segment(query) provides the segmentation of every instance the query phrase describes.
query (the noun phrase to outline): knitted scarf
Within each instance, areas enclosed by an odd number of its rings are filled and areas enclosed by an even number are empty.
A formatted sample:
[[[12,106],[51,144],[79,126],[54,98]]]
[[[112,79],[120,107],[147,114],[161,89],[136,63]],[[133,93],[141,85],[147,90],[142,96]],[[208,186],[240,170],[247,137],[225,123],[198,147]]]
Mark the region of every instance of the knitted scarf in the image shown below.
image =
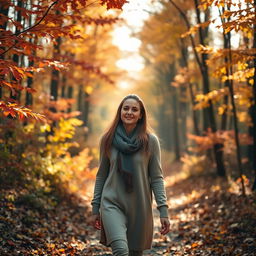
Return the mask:
[[[118,170],[122,176],[124,181],[125,187],[127,192],[132,192],[133,190],[133,173],[135,165],[133,157],[133,154],[140,150],[142,146],[142,144],[138,139],[138,125],[134,128],[132,132],[128,135],[127,134],[124,127],[122,123],[117,126],[114,136],[113,141],[113,145],[118,151],[117,159],[118,163]]]

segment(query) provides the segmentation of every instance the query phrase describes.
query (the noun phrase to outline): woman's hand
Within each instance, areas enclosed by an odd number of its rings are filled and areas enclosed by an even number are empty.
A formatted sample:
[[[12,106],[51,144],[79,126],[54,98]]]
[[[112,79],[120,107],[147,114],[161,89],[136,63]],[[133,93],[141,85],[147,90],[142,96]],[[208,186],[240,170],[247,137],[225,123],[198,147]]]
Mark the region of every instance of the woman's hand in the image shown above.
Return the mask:
[[[92,220],[94,228],[99,229],[97,230],[101,230],[101,225],[100,214],[95,214],[97,215],[92,215]]]
[[[163,235],[167,234],[170,230],[170,223],[169,218],[160,218],[161,226],[160,233]]]

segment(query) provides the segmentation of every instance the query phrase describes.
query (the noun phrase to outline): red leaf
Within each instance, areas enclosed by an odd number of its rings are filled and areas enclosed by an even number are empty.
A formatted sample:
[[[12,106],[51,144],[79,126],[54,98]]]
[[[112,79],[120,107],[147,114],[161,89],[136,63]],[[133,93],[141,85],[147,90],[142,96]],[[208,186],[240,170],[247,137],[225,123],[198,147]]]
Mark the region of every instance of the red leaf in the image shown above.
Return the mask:
[[[7,240],[7,243],[12,246],[15,246],[15,243],[11,240]]]

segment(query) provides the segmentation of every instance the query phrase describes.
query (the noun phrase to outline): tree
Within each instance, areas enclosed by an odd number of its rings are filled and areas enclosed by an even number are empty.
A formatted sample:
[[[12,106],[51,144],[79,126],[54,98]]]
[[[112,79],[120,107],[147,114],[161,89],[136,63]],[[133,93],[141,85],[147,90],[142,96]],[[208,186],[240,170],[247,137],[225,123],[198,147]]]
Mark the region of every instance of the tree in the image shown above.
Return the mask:
[[[203,13],[200,11],[198,0],[194,0],[194,4],[197,22],[196,29],[193,30],[189,20],[186,14],[174,1],[170,0],[169,1],[177,10],[180,14],[184,21],[189,31],[188,34],[189,35],[197,63],[199,67],[201,73],[203,84],[203,93],[206,94],[210,92],[210,85],[208,69],[207,62],[208,58],[208,54],[206,52],[202,52],[200,57],[196,50],[196,45],[195,40],[192,35],[196,31],[198,31],[199,42],[203,47],[206,46],[206,38],[208,35],[208,31],[207,26],[209,23],[209,11],[207,10]],[[204,131],[206,132],[209,126],[214,133],[217,131],[217,127],[215,118],[213,105],[211,101],[209,101],[207,106],[204,111]],[[213,147],[216,165],[217,167],[217,175],[225,177],[226,173],[223,158],[223,145],[220,143],[215,143]],[[204,17],[204,21],[201,21],[202,13]]]
[[[67,62],[61,63],[52,58],[43,59],[34,55],[37,50],[43,49],[45,42],[41,39],[46,38],[53,42],[58,38],[63,37],[70,38],[77,41],[81,36],[75,28],[74,20],[81,18],[81,10],[89,8],[94,3],[84,0],[65,0],[47,1],[43,0],[38,3],[32,0],[18,1],[17,5],[13,5],[10,0],[6,1],[1,0],[1,11],[3,24],[2,22],[1,26],[6,29],[2,30],[1,39],[2,43],[0,55],[1,55],[0,66],[2,70],[2,77],[0,82],[1,86],[1,97],[3,93],[2,90],[9,91],[13,94],[15,90],[18,96],[24,90],[28,93],[33,93],[31,86],[31,80],[28,87],[23,85],[23,81],[42,71],[42,68],[49,66],[55,67],[55,69],[64,68],[69,64]],[[0,108],[4,116],[10,115],[14,118],[17,117],[22,118],[29,117],[33,117],[37,119],[43,119],[42,115],[34,113],[28,108],[22,106],[23,104],[17,99],[11,99],[10,97],[2,98],[0,104]],[[83,21],[88,24],[94,23],[98,25],[111,24],[115,23],[118,19],[114,18],[92,17],[84,16]],[[110,1],[108,0],[102,0],[98,6],[105,6],[108,8],[121,8],[125,1],[121,0]],[[98,69],[92,65],[83,65],[87,71],[94,72],[100,76],[109,79]],[[25,61],[25,66],[21,66],[17,61],[21,56]],[[8,18],[8,10],[11,5],[13,9],[13,13]],[[54,82],[52,79],[52,94],[53,92]],[[70,15],[65,15],[68,11]],[[15,80],[11,80],[12,76]]]

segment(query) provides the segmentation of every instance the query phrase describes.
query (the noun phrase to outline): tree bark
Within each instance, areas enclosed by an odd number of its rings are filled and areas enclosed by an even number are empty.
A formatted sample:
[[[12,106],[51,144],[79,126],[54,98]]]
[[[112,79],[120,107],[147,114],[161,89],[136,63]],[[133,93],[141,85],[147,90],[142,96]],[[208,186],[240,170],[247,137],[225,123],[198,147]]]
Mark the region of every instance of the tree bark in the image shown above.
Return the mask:
[[[73,97],[73,87],[72,86],[68,86],[67,94],[67,98],[70,99],[74,98]],[[67,111],[69,114],[71,111],[71,107],[69,107]]]
[[[199,128],[198,125],[198,121],[197,112],[194,108],[195,104],[195,99],[193,90],[193,86],[189,80],[188,85],[189,93],[191,101],[192,109],[192,116],[194,129],[194,133],[199,136],[200,134]],[[189,69],[188,64],[188,52],[187,48],[184,43],[184,41],[185,40],[181,39],[181,55],[182,57],[181,66],[186,68],[187,70]],[[186,137],[186,134],[185,135]]]
[[[254,173],[255,177],[252,189],[255,191],[256,189],[256,54],[254,54],[253,66],[254,68],[253,83],[253,87],[252,89],[253,93],[252,104],[250,109],[250,113],[252,121],[252,126],[250,130],[250,134],[251,134],[253,139],[252,152],[252,166]],[[253,48],[255,51],[256,47],[256,24],[254,24],[253,27],[254,33],[253,44]],[[256,0],[254,0],[254,9],[256,12]]]
[[[66,83],[67,78],[66,80],[66,74],[63,74],[62,78],[61,93],[61,98],[67,98],[66,91],[66,86],[67,88]]]
[[[82,120],[83,118],[82,119],[83,113],[83,104],[84,92],[83,87],[81,84],[79,87],[77,98],[77,106],[78,112],[79,110],[81,114],[79,115],[79,119]]]
[[[26,106],[32,106],[33,104],[33,94],[29,92],[26,92],[25,103]],[[27,88],[32,88],[33,86],[33,77],[28,77],[27,80]],[[37,44],[38,38],[36,37],[30,39],[30,43],[32,43]],[[29,60],[29,66],[33,68],[34,62],[33,58],[32,60]],[[32,24],[32,19],[30,16],[29,22],[29,26],[33,25]],[[35,51],[34,49],[33,54],[36,55],[36,50]]]
[[[193,89],[193,87],[190,81],[189,83],[189,92],[191,100],[192,106],[192,117],[193,121],[194,129],[195,134],[198,136],[200,135],[200,131],[198,126],[199,122],[198,121],[198,117],[196,111],[197,110],[194,110],[195,103],[195,99]]]
[[[224,49],[230,49],[231,47],[231,32],[225,33],[224,28],[222,32],[223,38]],[[221,123],[221,130],[226,130],[227,128],[227,107],[222,114]],[[227,78],[229,76],[229,72],[228,63],[229,63],[228,56],[226,56],[224,57],[224,61],[226,68],[226,74]],[[228,106],[228,95],[225,95],[223,99],[223,104],[226,106]],[[224,87],[227,88],[231,87],[230,86],[230,81],[228,78],[224,83]],[[219,8],[219,14],[220,16],[224,13],[225,9],[223,6],[222,10],[222,14]],[[224,18],[221,18],[222,24],[226,23],[225,22]],[[227,22],[231,20],[229,19],[231,18],[227,19]],[[229,7],[228,9],[230,9]]]
[[[179,131],[178,113],[177,106],[178,108],[177,91],[175,87],[171,88],[172,92],[172,102],[173,120],[173,130],[174,146],[175,160],[179,160],[180,158],[180,137],[181,133]]]
[[[50,101],[56,102],[58,99],[59,84],[60,76],[60,72],[57,70],[53,68],[52,71],[51,75],[50,92]],[[56,40],[56,44],[54,44],[53,51],[53,55],[55,59],[59,59],[60,54],[61,50],[61,39],[59,36]],[[49,143],[48,139],[48,135],[53,135],[53,128],[56,127],[57,123],[55,120],[54,120],[51,125],[51,128],[49,132],[46,132],[46,143]],[[52,106],[48,109],[52,112],[56,114],[57,110],[55,106]]]
[[[85,92],[84,94],[84,98],[83,100],[84,104],[83,113],[83,124],[84,126],[88,126],[89,111],[90,101],[89,103],[90,96],[89,94]]]
[[[238,122],[236,106],[234,98],[234,94],[233,79],[228,79],[228,83],[225,84],[228,86],[230,95],[232,108],[233,116],[233,121],[235,134],[236,154],[237,161],[240,178],[241,178],[242,194],[245,195],[245,188],[243,176],[243,171],[241,159],[241,152],[239,138],[239,133]],[[227,34],[227,48],[229,53],[228,57],[225,58],[225,60],[227,67],[226,69],[228,70],[227,73],[231,76],[233,75],[232,60],[232,53],[230,37],[230,32],[228,36]]]
[[[15,100],[19,100],[21,93],[21,92],[16,90],[15,88],[13,91],[10,92],[10,98],[11,98]],[[13,61],[19,68],[20,64],[20,56],[16,54],[14,54],[12,58]],[[19,9],[17,12],[17,16],[16,21],[19,23],[23,22],[22,21],[22,17],[21,12]],[[21,8],[23,7],[23,3],[22,0],[19,0],[17,4],[18,7]],[[15,33],[19,33],[20,29],[16,26],[15,29],[16,29]],[[12,79],[15,82],[13,83],[18,82],[13,76]],[[14,91],[14,94],[13,92]]]
[[[0,6],[0,14],[1,14],[6,17],[8,16],[9,9],[9,5],[5,6]],[[0,26],[0,30],[1,28],[4,32],[6,30],[7,26],[8,23],[6,22],[4,23],[1,25]],[[0,88],[0,99],[2,99],[3,95],[3,90],[1,86]],[[4,60],[4,55],[0,55],[0,59],[3,60]],[[4,77],[2,74],[0,78],[2,81],[4,78]],[[4,52],[4,48],[2,47],[0,47],[1,52],[3,50]]]
[[[226,176],[226,172],[224,164],[223,155],[223,144],[217,143],[213,147],[215,159],[217,167],[217,174],[224,177]],[[201,57],[201,69],[203,81],[203,90],[204,94],[206,94],[210,92],[210,86],[208,68],[207,64],[208,54],[202,52]],[[206,110],[207,118],[208,116],[208,121],[205,120],[204,125],[204,130],[208,128],[208,124],[214,134],[217,130],[216,121],[215,119],[213,105],[211,101],[210,100],[209,105],[209,106]],[[207,35],[205,31],[203,33],[203,31],[202,27],[199,27],[199,38],[200,44],[205,45],[205,39]],[[198,0],[194,0],[198,24],[201,24],[201,20],[200,11],[198,5]]]
[[[53,68],[51,78],[50,91],[51,101],[57,101],[58,99],[58,92],[59,82],[60,76],[59,71]],[[60,54],[61,43],[61,39],[60,37],[56,39],[57,43],[54,46],[54,54],[52,54],[58,58]],[[53,106],[50,110],[54,112],[56,112],[56,110]]]

